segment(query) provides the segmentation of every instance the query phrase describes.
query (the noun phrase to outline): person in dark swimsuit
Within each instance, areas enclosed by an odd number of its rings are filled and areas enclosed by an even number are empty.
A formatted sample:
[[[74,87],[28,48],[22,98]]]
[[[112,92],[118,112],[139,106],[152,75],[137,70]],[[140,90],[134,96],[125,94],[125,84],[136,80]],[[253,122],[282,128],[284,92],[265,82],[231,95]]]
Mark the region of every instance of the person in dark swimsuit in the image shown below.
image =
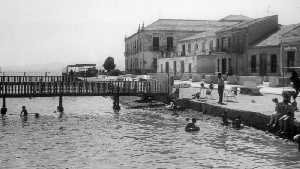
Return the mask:
[[[187,124],[185,128],[185,131],[189,132],[192,131],[198,131],[201,129],[195,125],[196,121],[196,119],[194,118],[192,118],[192,122]]]
[[[25,106],[22,106],[22,109],[20,115],[22,117],[27,117],[28,115],[28,113]]]

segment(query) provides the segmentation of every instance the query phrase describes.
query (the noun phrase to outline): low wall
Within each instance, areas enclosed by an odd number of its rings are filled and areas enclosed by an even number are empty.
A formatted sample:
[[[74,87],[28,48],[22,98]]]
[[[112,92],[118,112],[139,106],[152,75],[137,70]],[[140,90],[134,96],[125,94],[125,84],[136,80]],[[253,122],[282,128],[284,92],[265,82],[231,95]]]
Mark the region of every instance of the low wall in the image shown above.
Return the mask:
[[[239,116],[241,117],[242,123],[246,125],[263,131],[267,130],[266,124],[270,121],[270,116],[258,112],[239,110],[222,107],[218,105],[209,104],[204,102],[195,101],[190,99],[181,99],[176,103],[180,106],[191,109],[196,111],[203,112],[203,114],[205,114],[215,116],[222,117],[225,111],[227,112],[228,119],[232,120]],[[295,124],[298,134],[300,131],[300,122],[296,120]]]
[[[190,99],[180,99],[177,104],[180,106],[201,112],[204,114],[221,117],[226,110],[228,118],[232,120],[239,116],[240,116],[243,123],[244,124],[248,126],[253,127],[257,129],[265,131],[266,129],[267,131],[266,125],[269,121],[270,120],[270,116],[262,114],[262,113],[250,111],[238,110],[223,107],[216,105],[209,104],[204,102],[194,101]],[[297,131],[299,134],[300,130],[299,132],[300,123],[296,120],[295,124],[297,128]]]

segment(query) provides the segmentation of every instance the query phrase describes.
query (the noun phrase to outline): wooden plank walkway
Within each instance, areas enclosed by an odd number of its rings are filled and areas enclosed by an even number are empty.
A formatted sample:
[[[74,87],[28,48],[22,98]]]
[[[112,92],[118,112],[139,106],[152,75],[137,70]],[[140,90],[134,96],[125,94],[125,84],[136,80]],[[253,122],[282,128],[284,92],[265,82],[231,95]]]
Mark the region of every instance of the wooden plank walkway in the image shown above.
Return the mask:
[[[99,81],[95,82],[81,81],[77,81],[71,78],[62,76],[0,76],[0,97],[40,97],[63,96],[110,96],[114,95],[125,96],[155,95],[164,95],[168,94],[168,84],[164,81],[155,80],[139,81]]]

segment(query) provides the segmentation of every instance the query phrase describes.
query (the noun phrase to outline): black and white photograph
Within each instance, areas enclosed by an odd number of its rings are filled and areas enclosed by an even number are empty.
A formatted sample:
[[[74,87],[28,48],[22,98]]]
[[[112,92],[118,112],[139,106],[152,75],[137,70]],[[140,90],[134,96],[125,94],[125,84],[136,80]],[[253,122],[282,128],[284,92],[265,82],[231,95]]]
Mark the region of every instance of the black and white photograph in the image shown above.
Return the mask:
[[[300,0],[294,0],[110,0],[0,0],[0,169],[296,169],[300,167]]]

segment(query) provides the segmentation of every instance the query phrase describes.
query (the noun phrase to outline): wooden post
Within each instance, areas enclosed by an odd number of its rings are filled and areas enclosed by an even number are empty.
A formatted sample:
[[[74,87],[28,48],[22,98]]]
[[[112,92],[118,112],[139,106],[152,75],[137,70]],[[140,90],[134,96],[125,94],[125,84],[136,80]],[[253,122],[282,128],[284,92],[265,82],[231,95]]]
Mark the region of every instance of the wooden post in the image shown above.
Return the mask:
[[[115,112],[119,112],[120,111],[119,100],[119,95],[117,94],[113,96],[113,109]]]
[[[57,107],[57,111],[62,113],[64,111],[63,104],[62,95],[60,95],[59,98],[59,105]]]
[[[3,102],[1,110],[1,114],[2,116],[6,115],[7,110],[6,105],[6,100],[4,96],[3,98]]]

